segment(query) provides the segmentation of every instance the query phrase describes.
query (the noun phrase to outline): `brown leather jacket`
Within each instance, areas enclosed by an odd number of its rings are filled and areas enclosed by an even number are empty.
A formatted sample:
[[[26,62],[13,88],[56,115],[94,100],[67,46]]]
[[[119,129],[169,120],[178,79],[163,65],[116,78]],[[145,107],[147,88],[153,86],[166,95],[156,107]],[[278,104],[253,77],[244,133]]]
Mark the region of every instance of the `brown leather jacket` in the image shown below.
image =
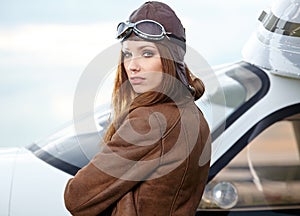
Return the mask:
[[[102,151],[96,155],[88,165],[84,167],[67,183],[64,196],[67,209],[74,215],[89,216],[93,215],[136,216],[163,216],[174,215],[185,216],[194,215],[201,199],[208,174],[210,157],[209,127],[201,112],[192,101],[178,106],[173,103],[168,103],[147,107],[138,108],[131,112],[109,142],[104,146]]]

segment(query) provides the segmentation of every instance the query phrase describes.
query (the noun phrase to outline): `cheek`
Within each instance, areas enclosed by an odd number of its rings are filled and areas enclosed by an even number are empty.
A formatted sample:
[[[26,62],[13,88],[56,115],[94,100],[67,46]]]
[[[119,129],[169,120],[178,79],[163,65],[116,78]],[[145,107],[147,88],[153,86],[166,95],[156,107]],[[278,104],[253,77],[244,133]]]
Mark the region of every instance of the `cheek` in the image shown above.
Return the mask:
[[[153,71],[151,75],[151,79],[154,85],[157,86],[161,83],[163,75],[162,66],[160,58],[159,58],[157,59],[155,60],[157,61],[152,62],[152,66],[151,71]]]
[[[162,66],[161,59],[160,58],[156,58],[156,62],[152,65],[154,65],[155,68],[156,66],[156,70],[154,71],[158,71],[162,72]]]
[[[128,60],[127,62],[126,60],[122,62],[124,69],[127,75],[128,73]]]

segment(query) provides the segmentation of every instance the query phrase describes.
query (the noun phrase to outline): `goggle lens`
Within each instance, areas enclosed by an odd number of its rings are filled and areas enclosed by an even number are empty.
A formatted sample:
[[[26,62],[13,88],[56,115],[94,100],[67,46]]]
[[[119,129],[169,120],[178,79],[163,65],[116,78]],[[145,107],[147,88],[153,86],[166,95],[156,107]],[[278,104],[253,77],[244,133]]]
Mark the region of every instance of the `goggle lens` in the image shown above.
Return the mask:
[[[150,35],[153,36],[162,36],[164,31],[161,26],[155,23],[151,22],[140,22],[142,23],[137,23],[135,26],[136,29],[142,33],[144,33],[150,36]]]
[[[123,22],[122,22],[118,25],[117,30],[117,39],[119,39],[124,38],[128,33],[129,35],[129,31],[131,34],[131,30],[128,26],[127,28],[127,24]]]
[[[163,39],[166,34],[166,32],[161,24],[158,23],[152,20],[142,20],[135,23],[126,23],[122,22],[118,25],[117,30],[117,39],[124,39],[130,35],[133,30],[138,36],[139,36],[145,39],[155,40],[159,40]]]

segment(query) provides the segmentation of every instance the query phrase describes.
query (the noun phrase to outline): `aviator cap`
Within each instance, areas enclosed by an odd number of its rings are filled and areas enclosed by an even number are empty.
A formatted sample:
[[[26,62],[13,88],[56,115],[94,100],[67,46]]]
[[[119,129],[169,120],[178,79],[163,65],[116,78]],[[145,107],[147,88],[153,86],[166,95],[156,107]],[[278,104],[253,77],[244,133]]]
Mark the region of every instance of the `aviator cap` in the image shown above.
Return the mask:
[[[169,6],[164,3],[155,1],[148,1],[141,6],[130,15],[129,20],[129,21],[134,23],[135,22],[146,19],[153,20],[159,23],[164,27],[167,32],[171,33],[178,39],[185,42],[186,40],[185,30],[181,22],[175,13]]]

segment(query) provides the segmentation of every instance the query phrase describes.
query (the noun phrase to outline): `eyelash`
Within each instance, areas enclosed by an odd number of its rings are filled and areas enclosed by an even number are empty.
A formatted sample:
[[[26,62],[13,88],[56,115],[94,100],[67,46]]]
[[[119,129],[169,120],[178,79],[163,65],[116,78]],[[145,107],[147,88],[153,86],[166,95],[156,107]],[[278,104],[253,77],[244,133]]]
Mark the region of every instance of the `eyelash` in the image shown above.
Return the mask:
[[[153,57],[155,53],[152,51],[148,50],[144,50],[143,52],[142,50],[142,56],[146,58],[148,58]],[[128,58],[132,57],[132,53],[127,51],[123,51],[122,54],[125,59]]]
[[[148,56],[148,58],[153,56],[155,54],[153,52],[149,50],[145,50],[144,52],[143,50],[143,56],[147,58]]]
[[[122,54],[124,58],[128,58],[132,56],[132,54],[131,53],[127,51],[123,51]]]

